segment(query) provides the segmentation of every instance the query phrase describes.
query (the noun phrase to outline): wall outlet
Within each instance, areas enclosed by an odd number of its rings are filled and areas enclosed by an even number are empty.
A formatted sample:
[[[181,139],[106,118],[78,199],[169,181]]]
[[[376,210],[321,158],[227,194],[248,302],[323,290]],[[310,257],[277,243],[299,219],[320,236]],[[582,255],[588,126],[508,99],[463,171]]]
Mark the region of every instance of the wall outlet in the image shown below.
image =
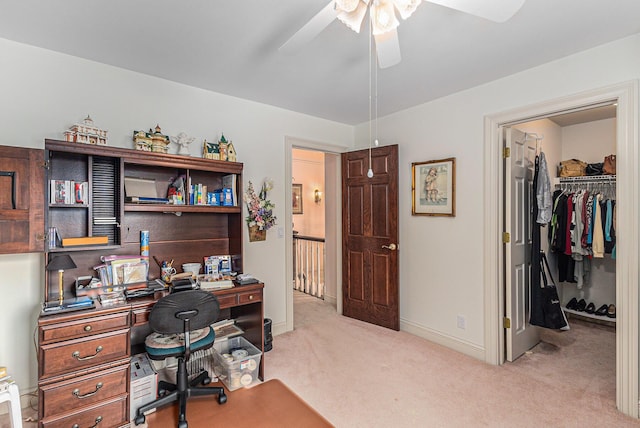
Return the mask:
[[[462,315],[458,315],[457,318],[457,327],[460,329],[465,330],[466,328],[466,320],[464,316]]]

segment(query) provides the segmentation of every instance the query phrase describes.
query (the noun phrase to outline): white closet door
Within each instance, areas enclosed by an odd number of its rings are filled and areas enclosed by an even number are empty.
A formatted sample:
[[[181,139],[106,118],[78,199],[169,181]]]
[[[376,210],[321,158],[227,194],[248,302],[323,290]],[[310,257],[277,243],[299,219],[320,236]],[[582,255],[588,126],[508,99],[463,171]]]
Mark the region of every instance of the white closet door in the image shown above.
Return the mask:
[[[506,328],[506,360],[512,362],[540,342],[539,328],[529,324],[530,311],[531,257],[531,222],[532,196],[532,185],[535,163],[535,140],[525,141],[525,133],[508,127],[505,131],[505,144],[510,150],[510,157],[505,160],[505,229],[510,235],[510,242],[505,244],[505,257],[506,303],[505,314],[510,320],[510,328]]]

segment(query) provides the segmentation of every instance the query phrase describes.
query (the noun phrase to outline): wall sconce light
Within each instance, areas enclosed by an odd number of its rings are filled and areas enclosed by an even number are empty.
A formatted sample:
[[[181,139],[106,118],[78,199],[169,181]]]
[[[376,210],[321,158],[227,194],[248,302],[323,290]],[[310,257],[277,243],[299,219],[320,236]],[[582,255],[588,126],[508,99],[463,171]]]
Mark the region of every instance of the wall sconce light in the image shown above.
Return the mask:
[[[322,192],[318,189],[316,188],[314,191],[314,202],[318,204],[321,202],[322,198]]]
[[[69,255],[63,254],[65,255],[60,255],[53,258],[46,267],[47,271],[58,271],[58,278],[59,304],[62,305],[64,300],[63,277],[64,270],[74,269],[78,267],[76,265]]]

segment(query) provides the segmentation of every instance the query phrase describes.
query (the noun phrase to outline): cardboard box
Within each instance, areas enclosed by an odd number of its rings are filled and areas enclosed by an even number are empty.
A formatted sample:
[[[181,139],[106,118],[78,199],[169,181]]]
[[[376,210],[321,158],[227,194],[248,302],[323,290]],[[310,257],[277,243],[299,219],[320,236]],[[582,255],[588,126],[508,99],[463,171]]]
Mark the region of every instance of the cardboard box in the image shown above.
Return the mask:
[[[133,356],[131,362],[130,406],[130,420],[135,420],[137,409],[143,405],[153,401],[157,398],[157,373],[147,355],[143,353]]]
[[[242,336],[230,338],[226,340],[216,341],[214,344],[214,371],[218,377],[227,387],[231,391],[251,385],[258,379],[260,360],[262,352]]]

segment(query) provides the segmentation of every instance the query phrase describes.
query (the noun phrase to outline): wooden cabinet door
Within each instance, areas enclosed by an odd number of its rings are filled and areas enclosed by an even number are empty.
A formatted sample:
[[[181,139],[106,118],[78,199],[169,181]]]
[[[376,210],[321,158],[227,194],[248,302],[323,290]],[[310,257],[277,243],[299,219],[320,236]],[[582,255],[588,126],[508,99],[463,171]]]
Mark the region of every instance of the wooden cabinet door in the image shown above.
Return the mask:
[[[0,146],[0,254],[8,254],[44,251],[44,244],[46,235],[44,229],[44,150],[38,149],[30,149],[6,146]]]

